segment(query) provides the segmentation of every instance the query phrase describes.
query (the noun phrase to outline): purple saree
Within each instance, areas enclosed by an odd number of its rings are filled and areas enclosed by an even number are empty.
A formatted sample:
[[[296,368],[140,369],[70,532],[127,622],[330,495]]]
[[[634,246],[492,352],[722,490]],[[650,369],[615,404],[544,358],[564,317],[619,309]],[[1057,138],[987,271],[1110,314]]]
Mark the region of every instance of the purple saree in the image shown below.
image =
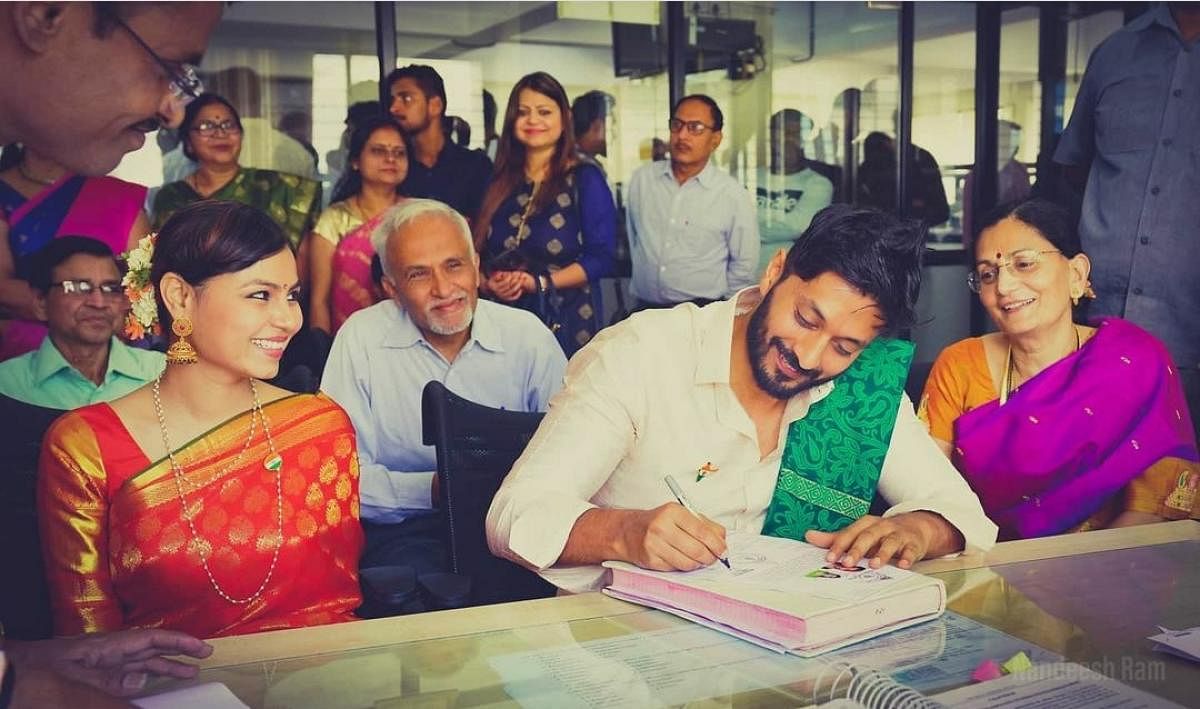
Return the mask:
[[[1111,497],[1163,457],[1200,460],[1180,380],[1163,345],[1145,331],[1122,319],[1101,319],[1096,334],[1077,351],[1055,363],[1014,391],[1003,407],[997,399],[962,415],[956,420],[954,462],[979,497],[988,516],[1000,527],[1000,540],[1051,535],[1065,531],[1093,514]]]

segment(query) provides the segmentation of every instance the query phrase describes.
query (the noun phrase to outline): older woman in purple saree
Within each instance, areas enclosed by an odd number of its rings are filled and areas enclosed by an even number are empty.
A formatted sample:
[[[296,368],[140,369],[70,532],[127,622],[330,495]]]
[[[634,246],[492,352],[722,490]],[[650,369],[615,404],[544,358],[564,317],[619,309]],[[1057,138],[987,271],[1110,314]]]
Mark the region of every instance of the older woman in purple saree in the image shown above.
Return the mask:
[[[1120,318],[1103,318],[1087,326],[1073,322],[1073,306],[1089,293],[1089,263],[1066,211],[1048,202],[1033,200],[1001,208],[982,223],[968,280],[1000,331],[950,345],[934,363],[918,413],[980,498],[986,512],[1000,528],[1000,539],[1015,539],[1200,516],[1195,492],[1200,483],[1200,459],[1180,380],[1164,346],[1149,333]]]

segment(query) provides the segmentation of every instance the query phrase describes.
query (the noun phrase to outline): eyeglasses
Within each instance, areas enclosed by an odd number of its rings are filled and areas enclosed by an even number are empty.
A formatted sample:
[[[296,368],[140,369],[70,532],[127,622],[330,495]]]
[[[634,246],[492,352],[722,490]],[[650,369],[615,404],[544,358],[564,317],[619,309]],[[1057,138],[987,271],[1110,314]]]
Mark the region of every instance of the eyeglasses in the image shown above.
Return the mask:
[[[192,130],[204,137],[211,137],[219,132],[226,135],[233,134],[240,134],[243,130],[238,123],[232,119],[227,119],[220,122],[208,120],[203,120],[196,123]]]
[[[676,118],[670,118],[668,126],[671,133],[676,133],[686,128],[687,132],[691,135],[698,136],[703,134],[707,131],[716,131],[716,128],[697,120],[691,121],[686,121]]]
[[[169,62],[156,53],[141,37],[120,18],[116,18],[116,23],[127,31],[137,44],[142,47],[166,73],[169,79],[169,86],[173,97],[185,105],[200,95],[204,91],[202,82],[197,75],[197,68],[192,64],[181,62]]]
[[[381,160],[385,160],[389,157],[397,161],[405,159],[406,155],[406,150],[400,147],[390,148],[382,146],[376,145],[367,147],[367,152],[372,156]]]
[[[415,94],[407,92],[403,92],[392,95],[393,101],[399,101],[406,105],[413,103],[417,97]]]
[[[997,283],[999,276],[1000,268],[1005,267],[1012,276],[1022,279],[1028,278],[1037,272],[1043,260],[1043,254],[1062,254],[1058,249],[1046,250],[1023,249],[1010,253],[1007,259],[1001,258],[995,263],[979,263],[975,269],[966,276],[969,289],[976,293],[980,293],[984,286],[990,286]]]
[[[111,298],[124,297],[124,289],[120,281],[106,281],[97,285],[87,280],[65,280],[63,281],[50,283],[50,287],[60,288],[65,295],[85,298],[98,289],[104,297]]]

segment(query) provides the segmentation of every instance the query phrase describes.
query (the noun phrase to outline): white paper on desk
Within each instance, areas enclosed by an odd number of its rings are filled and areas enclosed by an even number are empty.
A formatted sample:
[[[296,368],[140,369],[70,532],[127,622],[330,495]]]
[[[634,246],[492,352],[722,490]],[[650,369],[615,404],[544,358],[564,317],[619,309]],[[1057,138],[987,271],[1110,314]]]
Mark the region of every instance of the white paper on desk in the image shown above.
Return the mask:
[[[914,576],[913,572],[886,565],[878,569],[870,569],[865,561],[860,561],[853,571],[825,561],[827,550],[793,540],[755,534],[732,533],[727,536],[729,570],[719,563],[691,572],[656,572],[640,569],[638,573],[658,576],[674,582],[703,581],[724,582],[735,581],[742,584],[800,594],[805,594],[849,602],[864,600],[890,589],[896,582]]]
[[[1124,684],[1075,663],[1052,663],[1037,665],[1026,671],[939,694],[932,698],[944,705],[958,709],[993,709],[1009,707],[1052,707],[1056,709],[1081,709],[1101,707],[1119,707],[1123,709],[1153,709],[1182,708],[1177,704]]]
[[[248,705],[244,704],[223,684],[216,682],[210,682],[132,700],[134,705],[143,709],[249,709]]]
[[[1179,656],[1193,661],[1200,662],[1200,627],[1176,631],[1169,630],[1159,627],[1163,632],[1157,635],[1150,636],[1149,639],[1159,644],[1155,649]]]

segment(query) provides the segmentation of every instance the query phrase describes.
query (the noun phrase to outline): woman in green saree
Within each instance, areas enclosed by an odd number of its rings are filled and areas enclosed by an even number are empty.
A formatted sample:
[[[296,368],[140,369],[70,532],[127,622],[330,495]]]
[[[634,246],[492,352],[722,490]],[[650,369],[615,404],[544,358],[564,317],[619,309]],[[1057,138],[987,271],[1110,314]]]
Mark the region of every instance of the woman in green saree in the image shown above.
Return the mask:
[[[177,211],[188,204],[206,199],[235,201],[260,209],[279,225],[295,250],[314,224],[321,207],[321,184],[313,180],[271,170],[241,167],[238,162],[242,146],[242,128],[239,114],[227,100],[215,94],[204,94],[188,105],[180,130],[184,154],[199,164],[197,171],[182,180],[164,185],[155,197],[153,204],[154,225],[157,230]]]

